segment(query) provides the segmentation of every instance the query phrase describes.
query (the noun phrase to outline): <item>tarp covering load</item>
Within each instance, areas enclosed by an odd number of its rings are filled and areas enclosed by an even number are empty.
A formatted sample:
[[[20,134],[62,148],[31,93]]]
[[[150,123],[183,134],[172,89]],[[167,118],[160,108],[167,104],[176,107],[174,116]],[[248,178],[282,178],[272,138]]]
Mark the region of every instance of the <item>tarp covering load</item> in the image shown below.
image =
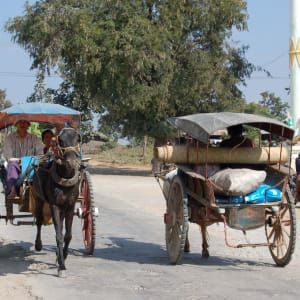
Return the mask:
[[[242,124],[251,126],[277,135],[278,136],[293,140],[294,130],[289,127],[285,124],[275,119],[270,118],[262,116],[251,114],[227,112],[223,112],[221,113],[202,113],[183,116],[182,117],[170,118],[168,121],[179,129],[185,132],[193,138],[198,140],[204,143],[208,143],[210,135],[214,132],[228,127],[233,125]]]
[[[154,157],[167,163],[188,164],[207,163],[212,164],[217,163],[217,164],[221,163],[227,164],[231,163],[260,164],[269,164],[283,163],[289,160],[288,151],[285,147],[273,147],[251,148],[243,147],[245,148],[221,148],[213,147],[209,148],[203,147],[196,147],[188,145],[177,145],[173,146],[165,145],[167,146],[156,147],[154,150]]]

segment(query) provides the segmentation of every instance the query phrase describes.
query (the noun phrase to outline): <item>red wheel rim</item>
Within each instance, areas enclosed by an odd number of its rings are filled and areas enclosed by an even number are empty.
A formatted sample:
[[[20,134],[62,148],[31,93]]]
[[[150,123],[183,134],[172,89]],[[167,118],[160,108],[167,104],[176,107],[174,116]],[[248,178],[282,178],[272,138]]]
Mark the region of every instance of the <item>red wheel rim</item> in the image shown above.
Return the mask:
[[[90,195],[88,185],[86,180],[83,180],[81,188],[82,202],[81,200],[82,210],[82,231],[83,239],[86,249],[88,249],[91,247],[92,239],[92,218],[90,200]]]

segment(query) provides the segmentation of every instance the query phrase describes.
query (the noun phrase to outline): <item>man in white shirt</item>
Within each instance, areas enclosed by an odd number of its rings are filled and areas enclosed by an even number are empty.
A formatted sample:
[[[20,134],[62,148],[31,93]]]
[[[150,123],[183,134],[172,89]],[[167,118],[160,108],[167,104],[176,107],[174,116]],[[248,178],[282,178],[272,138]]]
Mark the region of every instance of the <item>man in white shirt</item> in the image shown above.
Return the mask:
[[[16,195],[16,189],[15,185],[18,177],[21,172],[20,164],[20,159],[24,156],[34,156],[43,154],[43,145],[40,139],[36,135],[28,133],[28,129],[30,125],[30,122],[24,118],[21,118],[16,121],[15,125],[17,130],[6,137],[4,144],[3,154],[8,163],[7,170],[7,193],[9,198],[13,199]]]

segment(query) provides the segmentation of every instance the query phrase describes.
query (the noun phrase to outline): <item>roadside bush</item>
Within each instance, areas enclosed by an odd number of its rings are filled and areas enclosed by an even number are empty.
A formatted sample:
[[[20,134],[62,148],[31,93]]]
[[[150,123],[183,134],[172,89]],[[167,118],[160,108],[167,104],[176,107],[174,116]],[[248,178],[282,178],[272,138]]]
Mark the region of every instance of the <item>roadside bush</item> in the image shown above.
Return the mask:
[[[116,141],[111,141],[104,143],[98,146],[98,149],[102,152],[116,148],[118,144]]]

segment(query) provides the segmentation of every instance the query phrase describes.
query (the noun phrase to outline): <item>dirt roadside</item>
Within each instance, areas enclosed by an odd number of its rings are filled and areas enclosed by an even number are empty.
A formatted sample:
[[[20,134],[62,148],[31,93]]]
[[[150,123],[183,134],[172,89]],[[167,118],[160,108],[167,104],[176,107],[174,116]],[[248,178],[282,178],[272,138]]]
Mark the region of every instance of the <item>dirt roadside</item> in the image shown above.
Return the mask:
[[[26,272],[23,271],[27,269],[28,265],[24,258],[24,249],[17,245],[15,245],[6,240],[0,239],[0,299],[21,300],[39,300],[39,298],[32,295],[31,288],[29,285],[26,285]]]
[[[124,165],[116,163],[105,162],[92,159],[88,161],[89,169],[94,169],[96,168],[103,169],[107,168],[112,170],[117,169],[121,172],[126,170],[130,170],[134,171],[135,170],[139,171],[140,170],[144,170],[151,171],[152,166],[149,164],[124,164]]]

